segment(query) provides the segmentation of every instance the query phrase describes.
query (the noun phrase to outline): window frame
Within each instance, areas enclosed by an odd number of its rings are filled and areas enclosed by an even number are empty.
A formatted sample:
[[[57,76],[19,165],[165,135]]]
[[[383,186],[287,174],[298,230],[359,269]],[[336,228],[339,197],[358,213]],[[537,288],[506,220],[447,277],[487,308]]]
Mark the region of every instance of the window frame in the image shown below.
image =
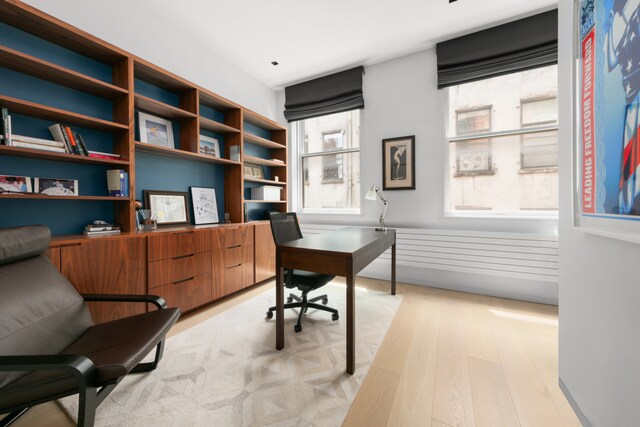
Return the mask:
[[[533,129],[542,126],[550,126],[554,125],[557,134],[558,122],[556,115],[556,120],[551,120],[535,122],[525,124],[523,120],[524,110],[523,106],[524,104],[556,99],[556,109],[558,96],[541,95],[543,96],[539,96],[526,98],[520,100],[520,123],[522,129]],[[526,167],[524,159],[525,157],[524,152],[525,134],[523,134],[520,139],[520,173],[539,173],[558,172],[558,161],[555,165],[535,166]]]
[[[322,132],[323,146],[323,150],[322,152],[323,156],[327,156],[327,153],[340,151],[344,148],[344,140],[346,132],[343,128],[334,130]],[[322,161],[322,184],[335,184],[344,183],[344,166],[342,157],[340,160],[340,177],[336,178],[327,178],[325,174],[325,157]],[[342,146],[343,148],[334,150],[324,151],[324,145],[326,142],[325,137],[328,135],[332,135],[335,134],[342,134]],[[338,154],[328,154],[335,156],[336,161],[335,165],[337,165]]]
[[[481,142],[487,143],[488,149],[487,168],[479,170],[461,170],[460,165],[460,156],[456,154],[456,171],[454,176],[492,175],[494,172],[492,166],[492,152],[493,150],[491,138],[472,138],[464,141],[486,140]],[[485,133],[490,132],[492,127],[492,105],[479,106],[459,109],[455,111],[455,120],[456,136],[466,136],[477,135],[476,131],[468,132],[460,132],[459,126],[460,124],[460,114],[482,111],[486,111],[488,114],[488,127],[484,129]]]

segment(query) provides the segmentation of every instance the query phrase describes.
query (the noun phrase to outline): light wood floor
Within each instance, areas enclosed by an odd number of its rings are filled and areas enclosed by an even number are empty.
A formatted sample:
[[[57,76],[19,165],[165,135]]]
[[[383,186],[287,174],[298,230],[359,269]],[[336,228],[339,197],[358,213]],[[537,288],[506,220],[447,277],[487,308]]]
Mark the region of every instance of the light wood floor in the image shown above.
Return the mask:
[[[404,297],[343,426],[415,426],[424,427],[485,426],[531,426],[536,427],[581,426],[558,386],[557,358],[558,350],[557,307],[462,293],[411,285],[398,284],[398,290]],[[273,281],[184,317],[171,331],[172,336],[272,287]],[[48,403],[32,409],[16,423],[14,427],[39,426],[69,426],[73,425],[56,404]],[[358,278],[357,285],[388,292],[388,282]]]

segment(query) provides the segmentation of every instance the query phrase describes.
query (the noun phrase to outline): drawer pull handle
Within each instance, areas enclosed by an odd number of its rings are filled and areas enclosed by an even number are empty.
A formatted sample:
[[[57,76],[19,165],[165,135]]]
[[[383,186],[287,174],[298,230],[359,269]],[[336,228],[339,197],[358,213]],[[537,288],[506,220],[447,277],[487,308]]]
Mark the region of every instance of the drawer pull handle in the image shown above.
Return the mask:
[[[180,235],[193,234],[194,231],[193,230],[191,231],[179,232],[173,234],[176,235]]]
[[[173,258],[173,260],[177,260],[187,258],[193,257],[195,255],[193,254],[188,254],[190,255],[177,256]]]
[[[190,281],[194,279],[194,277],[190,277],[190,278],[185,279],[173,282],[174,286],[175,285],[186,282]]]
[[[238,264],[230,267],[227,268],[230,269],[240,267],[242,264]]]
[[[241,246],[239,243],[238,245],[230,246],[226,249],[232,249],[241,247]]]

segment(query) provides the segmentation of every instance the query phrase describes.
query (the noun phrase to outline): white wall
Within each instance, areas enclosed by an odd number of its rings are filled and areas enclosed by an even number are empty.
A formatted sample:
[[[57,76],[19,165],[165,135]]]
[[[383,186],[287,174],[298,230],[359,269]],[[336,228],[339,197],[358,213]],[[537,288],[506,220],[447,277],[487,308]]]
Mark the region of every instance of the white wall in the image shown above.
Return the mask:
[[[572,89],[575,81],[571,69],[573,32],[573,0],[559,0],[559,88],[560,136],[560,265],[559,371],[561,380],[589,424],[593,426],[640,426],[640,406],[637,401],[640,394],[640,342],[637,331],[640,324],[640,287],[637,276],[640,246],[584,233],[573,227],[572,212],[572,145],[576,138],[571,127]]]
[[[127,0],[71,0],[59,1],[37,0],[26,0],[25,2],[68,23],[205,88],[272,119],[276,117],[276,93],[271,89],[203,45],[199,40],[188,38],[180,30],[180,25],[169,16],[162,16],[156,12],[149,2],[138,2]]]

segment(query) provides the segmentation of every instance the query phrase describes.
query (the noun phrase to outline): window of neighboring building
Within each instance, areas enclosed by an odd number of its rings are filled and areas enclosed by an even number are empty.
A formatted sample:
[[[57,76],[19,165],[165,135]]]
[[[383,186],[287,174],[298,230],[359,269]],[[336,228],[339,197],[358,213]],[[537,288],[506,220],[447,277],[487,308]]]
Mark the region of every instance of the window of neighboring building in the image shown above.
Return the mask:
[[[310,211],[327,212],[331,211],[346,212],[360,212],[360,109],[293,122],[292,133],[299,141],[297,145],[300,173],[298,180],[300,187],[300,207],[302,211]]]
[[[447,146],[449,154],[449,165],[447,175],[447,213],[459,215],[488,216],[513,215],[548,216],[550,210],[555,216],[558,206],[557,103],[557,66],[553,65],[444,88],[448,121],[447,128]]]

